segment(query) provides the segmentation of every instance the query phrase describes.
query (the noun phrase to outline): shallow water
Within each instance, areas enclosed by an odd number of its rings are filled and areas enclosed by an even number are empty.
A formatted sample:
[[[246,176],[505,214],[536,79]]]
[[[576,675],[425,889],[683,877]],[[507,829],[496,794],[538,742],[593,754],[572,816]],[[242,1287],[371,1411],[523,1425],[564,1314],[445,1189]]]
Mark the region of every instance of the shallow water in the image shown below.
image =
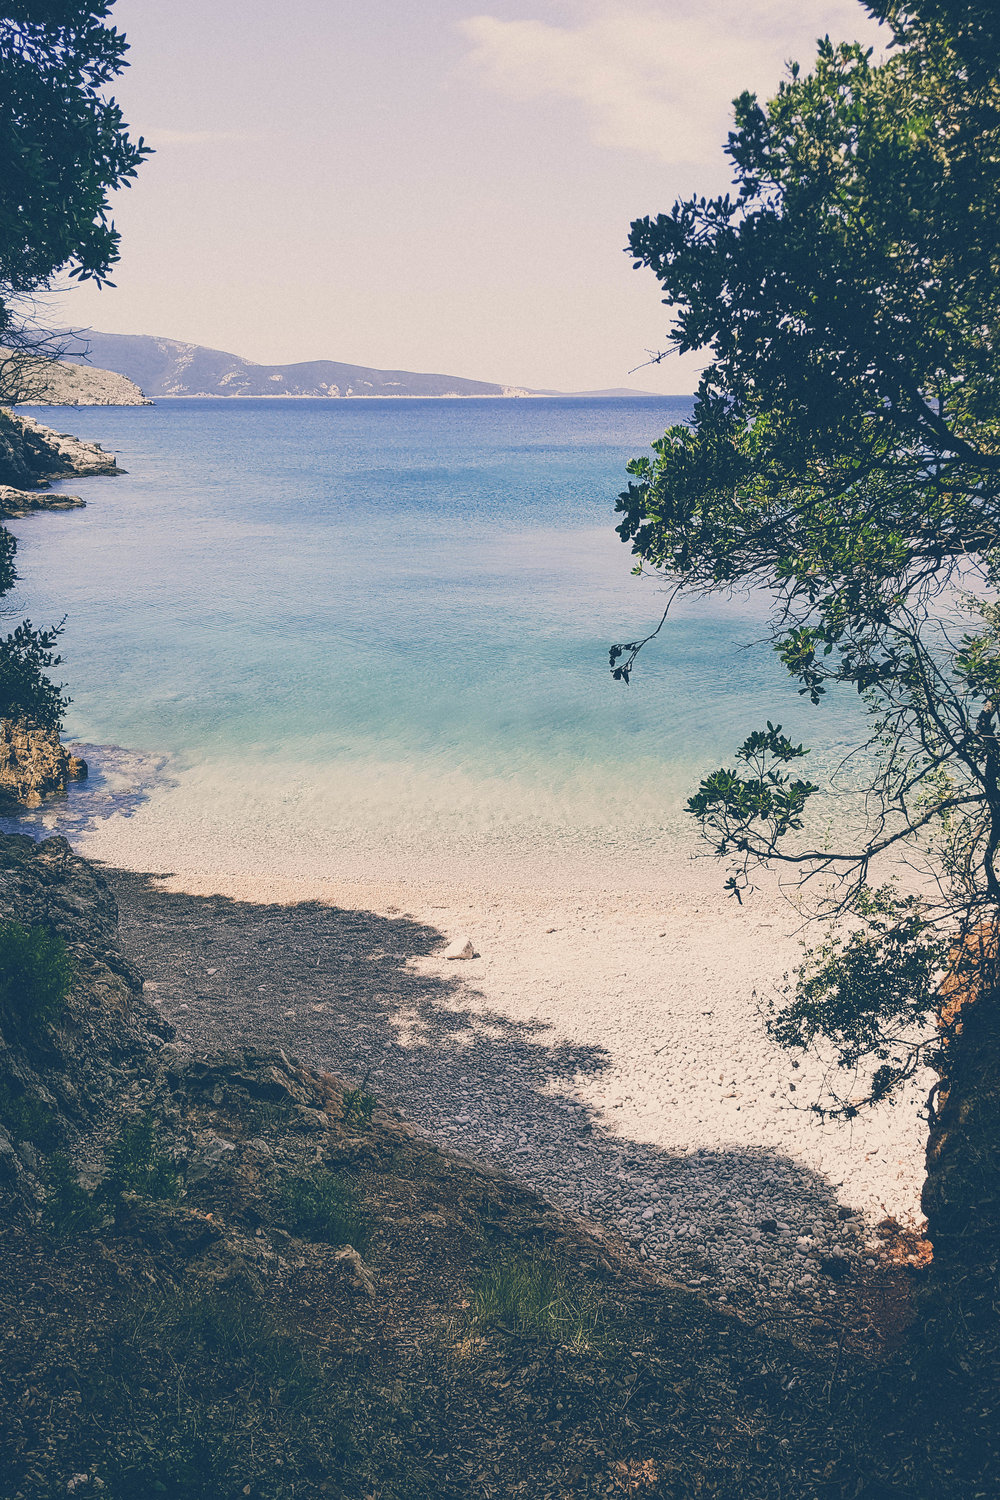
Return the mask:
[[[682,606],[644,656],[631,687],[613,683],[607,671],[608,644],[648,633],[663,607],[658,582],[631,576],[632,557],[614,533],[614,499],[624,483],[624,462],[691,409],[686,398],[309,402],[166,400],[153,408],[39,408],[38,419],[116,450],[128,476],[72,482],[88,508],[18,521],[20,585],[6,605],[41,625],[67,615],[62,671],[73,697],[66,737],[145,754],[92,756],[96,780],[33,820],[34,826],[72,830],[76,843],[152,866],[274,869],[347,874],[389,861],[400,873],[450,863],[636,868],[668,860],[691,841],[682,801],[752,728],[777,717],[829,763],[843,746],[851,710],[820,713],[803,705],[761,641],[762,606],[751,600]]]

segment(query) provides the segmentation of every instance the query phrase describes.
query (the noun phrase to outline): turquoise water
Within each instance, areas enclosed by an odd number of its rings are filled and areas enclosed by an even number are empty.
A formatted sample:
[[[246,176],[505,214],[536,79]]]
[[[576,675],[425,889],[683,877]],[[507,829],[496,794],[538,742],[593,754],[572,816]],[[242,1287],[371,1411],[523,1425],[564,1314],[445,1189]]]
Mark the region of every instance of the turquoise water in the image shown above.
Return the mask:
[[[177,825],[197,823],[219,859],[242,864],[267,857],[290,831],[305,844],[300,857],[332,871],[393,844],[401,858],[609,855],[645,859],[685,838],[682,800],[750,729],[775,716],[809,737],[822,728],[824,759],[838,749],[837,727],[803,706],[762,643],[762,608],[751,600],[684,605],[644,656],[630,688],[610,680],[607,645],[649,632],[663,606],[658,582],[631,576],[632,556],[615,535],[613,509],[628,459],[690,410],[684,398],[626,400],[170,401],[151,408],[38,409],[38,419],[116,450],[127,476],[72,482],[88,508],[15,522],[22,581],[7,605],[40,625],[67,615],[62,672],[73,698],[66,737],[167,757],[126,830],[122,806],[113,815],[119,833],[177,850]]]

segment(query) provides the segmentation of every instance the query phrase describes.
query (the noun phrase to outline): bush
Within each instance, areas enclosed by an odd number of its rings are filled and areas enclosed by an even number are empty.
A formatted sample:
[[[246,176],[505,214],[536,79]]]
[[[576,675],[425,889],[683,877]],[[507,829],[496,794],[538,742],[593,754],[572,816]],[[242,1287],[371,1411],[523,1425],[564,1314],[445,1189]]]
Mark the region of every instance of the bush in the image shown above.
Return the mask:
[[[303,1238],[335,1245],[349,1244],[359,1251],[365,1248],[370,1237],[359,1195],[355,1186],[327,1170],[318,1170],[307,1175],[288,1178],[282,1186],[280,1205],[285,1224],[289,1231]]]
[[[37,630],[27,619],[5,638],[0,638],[0,717],[25,719],[42,728],[59,729],[69,700],[46,674],[48,669],[61,663],[61,658],[55,653],[55,646],[63,627],[62,623],[48,630]]]
[[[16,1089],[6,1080],[0,1080],[0,1121],[15,1142],[27,1141],[44,1151],[50,1150],[59,1143],[61,1134],[56,1113],[52,1107],[29,1095],[22,1089]]]
[[[181,1186],[180,1175],[173,1163],[157,1149],[155,1120],[149,1112],[130,1118],[122,1124],[117,1141],[110,1154],[109,1171],[102,1189],[105,1198],[118,1198],[124,1190],[155,1198],[176,1198]]]
[[[101,1222],[102,1214],[92,1195],[81,1186],[67,1156],[62,1152],[57,1152],[50,1159],[47,1170],[48,1190],[45,1212],[46,1221],[52,1231],[61,1236],[66,1236],[94,1228]]]
[[[473,1290],[471,1319],[481,1328],[496,1328],[508,1333],[537,1338],[579,1349],[591,1348],[599,1339],[600,1310],[596,1299],[573,1288],[564,1273],[548,1258],[511,1253],[500,1258],[483,1272]]]
[[[16,921],[0,923],[0,1022],[10,1026],[21,1039],[33,1039],[60,1016],[72,982],[72,965],[65,942],[59,935],[37,925],[27,929]]]

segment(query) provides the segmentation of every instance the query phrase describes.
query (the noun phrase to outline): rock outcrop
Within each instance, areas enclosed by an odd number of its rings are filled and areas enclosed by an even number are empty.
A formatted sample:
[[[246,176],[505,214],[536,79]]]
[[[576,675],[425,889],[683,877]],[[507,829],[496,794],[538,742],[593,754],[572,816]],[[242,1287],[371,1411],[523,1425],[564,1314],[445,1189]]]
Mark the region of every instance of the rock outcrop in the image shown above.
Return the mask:
[[[64,791],[69,781],[85,778],[88,770],[86,762],[70,753],[60,740],[58,730],[34,726],[21,719],[0,718],[0,793],[28,807],[38,806],[46,794]]]
[[[927,1174],[922,1201],[934,1250],[927,1307],[942,1348],[953,1347],[960,1363],[969,1363],[970,1345],[993,1361],[1000,1379],[1000,991],[992,989],[970,998],[952,1014],[945,1052],[945,1068],[927,1149]]]
[[[0,485],[0,520],[22,518],[38,510],[61,510],[84,507],[86,502],[78,496],[58,493],[40,493],[18,489],[5,485]]]
[[[31,418],[0,409],[0,484],[22,492],[47,487],[51,480],[73,476],[80,477],[117,474],[121,472],[114,457],[96,444],[86,443],[69,434],[56,433]]]

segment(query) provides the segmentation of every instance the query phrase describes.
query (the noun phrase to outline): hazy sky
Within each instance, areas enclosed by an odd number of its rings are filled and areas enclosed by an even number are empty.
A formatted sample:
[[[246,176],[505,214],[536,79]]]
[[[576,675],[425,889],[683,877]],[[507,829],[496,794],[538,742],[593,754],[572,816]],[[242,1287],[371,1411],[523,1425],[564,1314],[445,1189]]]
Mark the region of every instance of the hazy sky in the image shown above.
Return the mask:
[[[675,358],[630,376],[649,349],[662,347],[666,318],[652,274],[634,271],[622,250],[632,217],[669,208],[675,196],[729,185],[721,153],[732,97],[744,87],[773,92],[788,58],[811,61],[817,35],[873,39],[876,31],[854,0],[457,0],[168,0],[118,0],[112,18],[129,36],[131,66],[115,90],[129,121],[158,151],[114,208],[124,247],[115,290],[78,289],[62,302],[67,320],[113,332],[160,334],[222,348],[268,363],[320,357],[563,389],[630,384],[671,393],[691,390],[697,362]]]

